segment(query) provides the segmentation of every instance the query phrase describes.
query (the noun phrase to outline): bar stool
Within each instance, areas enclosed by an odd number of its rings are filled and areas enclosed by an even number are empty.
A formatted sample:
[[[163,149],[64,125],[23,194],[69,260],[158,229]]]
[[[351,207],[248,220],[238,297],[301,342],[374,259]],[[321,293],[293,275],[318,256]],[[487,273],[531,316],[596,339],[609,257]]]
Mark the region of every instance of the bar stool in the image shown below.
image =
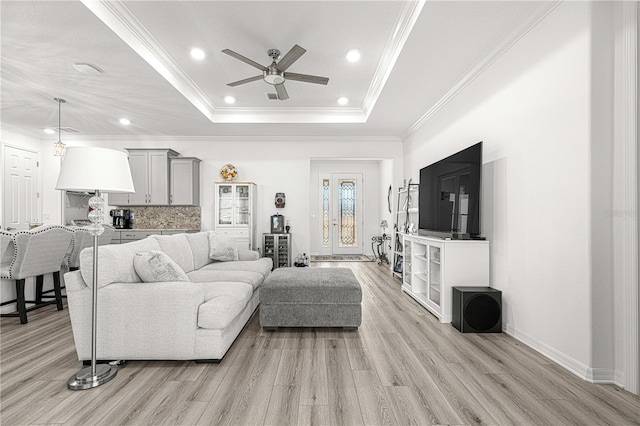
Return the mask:
[[[70,251],[73,234],[72,230],[66,227],[53,225],[40,227],[29,231],[21,231],[14,233],[0,230],[2,238],[2,248],[7,251],[2,256],[3,261],[0,268],[0,278],[15,280],[16,288],[16,299],[3,302],[0,306],[12,303],[17,303],[17,313],[2,314],[1,317],[19,317],[22,324],[27,323],[27,312],[52,304],[56,304],[59,311],[63,309],[60,281],[60,268],[65,255]],[[32,277],[36,277],[36,295],[35,300],[25,300],[25,280]],[[53,279],[55,296],[44,296],[42,291],[44,279],[44,274],[53,273]],[[8,257],[12,251],[13,255],[9,263]],[[55,299],[48,301],[42,299],[48,297]],[[25,304],[35,305],[27,308]],[[11,242],[4,246],[8,241],[9,237]]]
[[[71,271],[79,269],[80,262],[79,261],[79,254],[84,248],[93,247],[93,236],[90,235],[86,228],[74,228],[73,231],[72,250],[66,255],[61,265]],[[103,224],[104,231],[98,238],[98,245],[100,246],[105,245],[110,243],[115,233],[115,228],[110,225]]]

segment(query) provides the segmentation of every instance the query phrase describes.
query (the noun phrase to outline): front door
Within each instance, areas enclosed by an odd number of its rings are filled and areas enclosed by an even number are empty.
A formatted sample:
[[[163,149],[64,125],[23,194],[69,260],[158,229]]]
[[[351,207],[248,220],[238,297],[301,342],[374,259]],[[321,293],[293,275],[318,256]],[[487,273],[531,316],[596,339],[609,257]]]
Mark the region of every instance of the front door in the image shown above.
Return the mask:
[[[35,222],[39,221],[38,212],[38,195],[37,188],[38,156],[37,152],[4,145],[4,160],[3,177],[4,181],[3,218],[3,227],[7,230],[29,230],[29,222]]]
[[[331,241],[332,254],[364,254],[363,238],[364,198],[363,178],[361,173],[341,174],[335,173],[331,175],[331,198],[329,202],[332,211],[331,226],[332,230]]]

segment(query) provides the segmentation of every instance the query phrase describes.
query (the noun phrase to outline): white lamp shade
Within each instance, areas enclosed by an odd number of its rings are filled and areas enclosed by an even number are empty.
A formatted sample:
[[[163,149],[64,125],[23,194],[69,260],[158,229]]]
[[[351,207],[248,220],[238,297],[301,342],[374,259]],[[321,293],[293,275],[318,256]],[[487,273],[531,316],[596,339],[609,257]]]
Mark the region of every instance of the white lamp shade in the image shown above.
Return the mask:
[[[84,191],[93,191],[97,190],[108,193],[130,193],[135,192],[128,160],[128,155],[122,151],[97,147],[82,147],[76,146],[67,148],[55,189],[61,190]]]

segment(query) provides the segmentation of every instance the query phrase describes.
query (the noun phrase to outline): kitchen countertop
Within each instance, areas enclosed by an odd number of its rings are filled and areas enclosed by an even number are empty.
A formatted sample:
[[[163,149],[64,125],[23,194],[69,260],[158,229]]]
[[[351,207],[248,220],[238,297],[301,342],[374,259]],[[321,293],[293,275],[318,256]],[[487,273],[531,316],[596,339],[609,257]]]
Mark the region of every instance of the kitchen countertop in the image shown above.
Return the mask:
[[[128,229],[116,228],[116,231],[133,232],[152,232],[173,231],[182,232],[195,231],[199,232],[200,230],[201,229],[193,228],[152,228],[146,229],[138,228]]]

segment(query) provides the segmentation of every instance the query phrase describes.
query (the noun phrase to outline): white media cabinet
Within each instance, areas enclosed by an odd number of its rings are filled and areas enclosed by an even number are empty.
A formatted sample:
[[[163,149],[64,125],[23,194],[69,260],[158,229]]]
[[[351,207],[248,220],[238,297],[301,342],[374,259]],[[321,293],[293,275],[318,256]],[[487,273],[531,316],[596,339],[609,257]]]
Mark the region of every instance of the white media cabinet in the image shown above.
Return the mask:
[[[450,323],[452,319],[452,286],[489,286],[489,242],[484,240],[447,240],[438,238],[404,234],[403,239],[404,258],[403,263],[403,277],[402,290],[431,312],[443,323]]]

